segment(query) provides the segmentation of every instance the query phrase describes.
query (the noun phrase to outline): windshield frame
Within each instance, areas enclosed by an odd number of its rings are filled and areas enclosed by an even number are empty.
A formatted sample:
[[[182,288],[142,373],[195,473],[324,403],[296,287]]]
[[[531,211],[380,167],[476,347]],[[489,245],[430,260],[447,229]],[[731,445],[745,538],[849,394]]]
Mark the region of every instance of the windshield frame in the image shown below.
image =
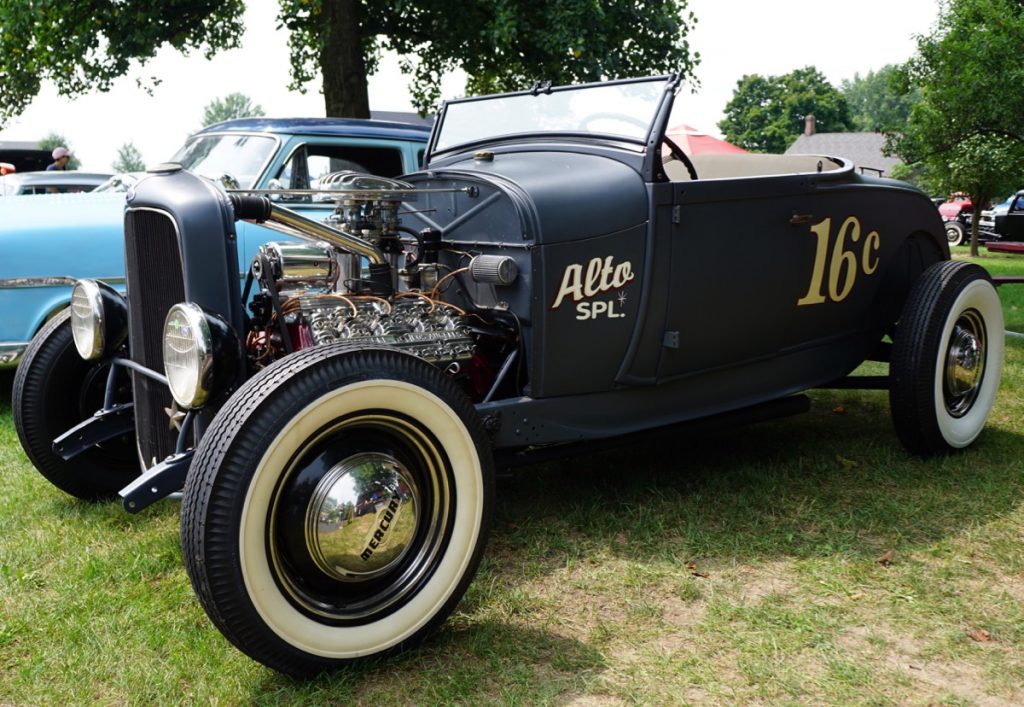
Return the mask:
[[[266,178],[268,170],[281,149],[282,139],[278,134],[258,131],[229,131],[203,131],[189,136],[174,153],[174,158],[192,143],[200,139],[213,138],[222,139],[228,137],[258,137],[271,139],[273,146],[264,162],[257,168],[252,186],[239,185],[243,188],[249,189],[260,188]],[[217,176],[201,175],[216,180]]]
[[[636,146],[637,152],[642,152],[652,145],[652,139],[663,131],[675,95],[679,87],[679,78],[675,73],[657,76],[613,80],[554,87],[540,82],[530,90],[449,100],[443,103],[428,143],[425,164],[429,165],[436,157],[462,152],[492,143],[521,141],[525,139],[564,139],[621,143],[625,146]],[[589,131],[561,130],[537,131],[495,134],[464,142],[438,147],[440,136],[444,129],[449,107],[469,103],[500,100],[514,97],[548,95],[555,93],[574,92],[603,87],[645,83],[662,83],[664,87],[659,103],[653,112],[645,133],[642,137]]]

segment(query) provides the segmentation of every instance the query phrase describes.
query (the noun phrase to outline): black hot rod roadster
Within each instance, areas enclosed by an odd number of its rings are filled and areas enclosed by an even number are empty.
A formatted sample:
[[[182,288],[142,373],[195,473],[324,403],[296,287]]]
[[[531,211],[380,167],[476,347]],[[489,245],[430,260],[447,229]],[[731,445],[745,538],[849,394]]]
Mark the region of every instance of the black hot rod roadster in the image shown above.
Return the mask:
[[[928,455],[965,447],[982,431],[995,397],[1002,367],[1003,323],[998,295],[984,269],[951,261],[940,218],[930,200],[907,184],[857,175],[848,161],[821,156],[689,155],[664,134],[678,81],[672,76],[531,91],[447,102],[439,115],[421,171],[393,181],[340,170],[309,177],[314,189],[233,192],[167,164],[155,170],[129,193],[125,216],[127,298],[97,281],[79,281],[69,309],[38,333],[16,374],[14,401],[17,430],[30,459],[49,481],[80,498],[120,495],[133,512],[183,487],[180,537],[186,570],[210,619],[241,651],[278,670],[300,675],[395,650],[422,637],[452,610],[474,575],[487,536],[495,463],[693,421],[761,419],[804,409],[809,387],[840,386],[888,389],[896,435],[911,452]],[[235,221],[262,222],[289,237],[266,245],[239,276]],[[298,216],[287,205],[302,200],[324,202],[330,216],[323,222]],[[865,359],[889,362],[887,376],[849,377]]]

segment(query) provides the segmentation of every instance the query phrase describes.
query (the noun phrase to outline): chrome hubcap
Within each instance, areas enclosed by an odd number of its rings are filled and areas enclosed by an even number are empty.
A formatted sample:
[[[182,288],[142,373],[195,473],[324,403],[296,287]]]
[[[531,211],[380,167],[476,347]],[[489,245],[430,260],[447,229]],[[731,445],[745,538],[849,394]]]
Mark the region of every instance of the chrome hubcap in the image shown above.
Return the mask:
[[[449,462],[431,435],[414,420],[384,412],[368,411],[346,417],[319,431],[297,450],[288,468],[284,470],[268,509],[268,552],[274,578],[291,603],[306,615],[338,624],[360,624],[391,613],[415,595],[430,576],[449,532],[454,506]]]
[[[961,315],[954,326],[946,359],[944,382],[944,393],[946,409],[954,417],[961,417],[970,409],[977,397],[985,367],[986,332],[981,316],[974,310],[969,310]]]
[[[315,488],[306,511],[305,533],[307,548],[317,567],[329,576],[342,581],[365,581],[382,575],[398,564],[413,545],[420,507],[419,492],[413,477],[399,461],[387,454],[375,453],[360,453],[341,461],[324,475]]]

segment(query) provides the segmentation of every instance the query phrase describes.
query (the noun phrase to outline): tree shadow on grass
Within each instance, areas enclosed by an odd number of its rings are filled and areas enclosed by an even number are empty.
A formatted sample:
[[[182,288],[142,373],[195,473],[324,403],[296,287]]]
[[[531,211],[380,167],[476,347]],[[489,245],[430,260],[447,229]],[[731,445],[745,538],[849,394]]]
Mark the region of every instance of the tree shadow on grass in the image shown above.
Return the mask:
[[[1016,507],[1021,499],[1024,438],[998,429],[987,429],[973,447],[951,455],[926,460],[909,455],[895,438],[884,393],[814,393],[815,408],[806,415],[702,436],[665,438],[656,442],[524,468],[510,481],[499,484],[495,544],[513,556],[564,566],[566,556],[601,549],[635,561],[677,557],[759,562],[779,557],[819,557],[841,553],[874,557],[882,549],[905,543],[933,542],[992,519]]]
[[[250,698],[254,703],[263,700],[288,703],[347,702],[390,704],[533,704],[550,703],[567,695],[585,691],[585,682],[607,667],[599,650],[578,641],[542,630],[489,621],[462,622],[456,617],[417,649],[392,657],[359,664],[308,682],[296,681],[281,675],[269,673],[266,680],[253,686]]]

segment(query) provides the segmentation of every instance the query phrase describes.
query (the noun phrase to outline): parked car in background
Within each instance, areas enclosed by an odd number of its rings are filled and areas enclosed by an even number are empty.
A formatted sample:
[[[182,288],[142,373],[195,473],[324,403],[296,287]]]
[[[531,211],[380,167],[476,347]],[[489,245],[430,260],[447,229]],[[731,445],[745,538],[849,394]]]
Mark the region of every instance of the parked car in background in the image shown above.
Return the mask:
[[[74,281],[87,276],[124,289],[124,190],[130,187],[131,176],[111,181],[100,193],[27,196],[0,201],[0,367],[14,367],[32,336],[45,322],[68,305]],[[171,159],[185,168],[235,188],[308,189],[320,175],[340,169],[357,169],[391,177],[419,168],[429,134],[429,127],[390,122],[335,119],[272,119],[256,118],[230,121],[206,128],[191,137]],[[245,223],[239,227],[238,272],[245,272],[260,245],[272,237],[273,231]],[[319,220],[332,212],[331,204],[315,201],[308,194],[280,197],[299,212]]]
[[[109,180],[112,174],[50,170],[52,171],[20,172],[0,176],[0,196],[11,196],[60,193],[80,193],[89,192]]]
[[[961,245],[968,237],[969,229],[971,225],[973,204],[969,195],[962,192],[954,192],[942,203],[938,205],[938,210],[944,223],[944,229],[947,240],[950,246]]]
[[[23,172],[42,171],[52,162],[52,150],[39,148],[38,143],[33,141],[18,141],[0,140],[0,163],[5,163],[13,167],[13,171]]]
[[[530,460],[533,453],[571,455],[614,438],[695,423],[703,428],[784,416],[808,409],[807,388],[824,387],[887,389],[896,437],[914,454],[942,454],[971,445],[984,428],[1000,382],[1004,328],[999,298],[988,274],[976,264],[951,260],[940,217],[928,199],[911,185],[857,174],[849,160],[812,155],[688,154],[665,133],[680,79],[665,75],[446,102],[434,128],[424,169],[395,180],[345,171],[325,176],[331,192],[310,192],[311,176],[356,162],[381,173],[389,166],[352,152],[325,159],[308,143],[270,169],[257,166],[265,157],[222,162],[243,188],[226,194],[213,182],[169,165],[140,181],[128,194],[125,218],[127,297],[91,279],[75,284],[73,306],[35,336],[15,379],[12,405],[19,438],[39,473],[70,494],[88,499],[119,495],[132,513],[183,487],[180,540],[186,571],[211,622],[240,650],[274,669],[303,676],[396,652],[421,640],[453,611],[481,559],[495,505],[494,466]],[[301,238],[301,243],[265,242],[239,289],[240,252],[249,252],[252,221]],[[304,218],[298,211],[319,195],[327,221]],[[851,375],[866,360],[889,363],[885,375]],[[258,139],[221,134],[234,149],[259,150]],[[249,190],[270,178],[283,191]],[[193,142],[180,157],[208,150]]]
[[[997,240],[1001,239],[1014,240],[1024,240],[1024,234],[1018,233],[1011,238],[1007,232],[1006,216],[1012,209],[1016,214],[1024,210],[1024,203],[1020,197],[1024,194],[1024,190],[1008,196],[1005,200],[982,212],[979,222],[979,240]]]

